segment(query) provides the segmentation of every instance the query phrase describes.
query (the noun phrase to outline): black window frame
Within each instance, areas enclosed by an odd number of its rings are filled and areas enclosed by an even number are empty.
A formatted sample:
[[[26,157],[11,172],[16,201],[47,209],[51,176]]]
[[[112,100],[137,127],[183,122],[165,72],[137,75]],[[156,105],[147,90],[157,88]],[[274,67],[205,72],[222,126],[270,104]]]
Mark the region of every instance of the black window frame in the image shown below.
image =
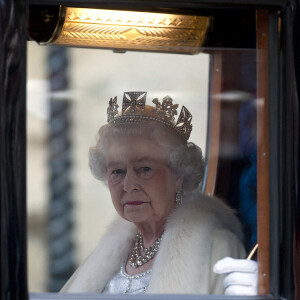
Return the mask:
[[[0,5],[0,21],[2,26],[0,30],[0,100],[0,164],[1,226],[1,299],[28,299],[26,264],[27,257],[26,246],[26,103],[26,48],[28,4],[35,4],[95,7],[117,9],[152,10],[159,7],[167,7],[171,9],[188,11],[203,9],[263,8],[269,10],[269,30],[270,34],[269,53],[269,88],[269,117],[270,155],[269,180],[270,192],[270,261],[270,295],[251,297],[236,297],[205,295],[157,295],[131,296],[136,299],[168,299],[172,298],[201,299],[276,299],[293,299],[295,295],[292,254],[293,248],[293,235],[300,232],[295,226],[295,210],[299,209],[299,202],[297,198],[298,178],[298,127],[299,114],[297,92],[297,78],[294,72],[293,34],[300,32],[293,32],[294,16],[299,10],[297,1],[275,0],[234,0],[154,1],[132,0],[128,1],[78,0],[29,0],[25,1],[5,0]],[[116,299],[121,297],[106,297],[96,295],[31,294],[30,299]],[[281,18],[281,38],[278,42],[278,14]]]

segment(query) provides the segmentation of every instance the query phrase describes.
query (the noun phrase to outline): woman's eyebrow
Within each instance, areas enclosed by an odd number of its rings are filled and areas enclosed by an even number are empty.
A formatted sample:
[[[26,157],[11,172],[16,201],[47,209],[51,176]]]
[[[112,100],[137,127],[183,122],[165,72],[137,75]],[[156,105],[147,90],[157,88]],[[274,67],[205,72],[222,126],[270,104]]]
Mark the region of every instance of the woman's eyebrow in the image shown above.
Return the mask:
[[[133,161],[132,163],[156,163],[160,162],[160,160],[155,158],[146,157],[142,157],[138,159]],[[107,168],[113,168],[121,166],[123,162],[121,161],[111,161],[107,164]]]
[[[153,160],[148,157],[143,157],[141,158],[140,158],[136,160],[134,161],[136,162],[140,162]]]
[[[113,168],[117,166],[120,166],[121,165],[121,161],[112,161],[107,164],[107,168]]]
[[[144,157],[140,158],[134,161],[137,162],[154,162],[159,161],[157,159],[148,157]]]
[[[146,157],[142,157],[142,158],[135,160],[135,163],[161,163],[159,162],[164,161],[156,158],[154,158]]]

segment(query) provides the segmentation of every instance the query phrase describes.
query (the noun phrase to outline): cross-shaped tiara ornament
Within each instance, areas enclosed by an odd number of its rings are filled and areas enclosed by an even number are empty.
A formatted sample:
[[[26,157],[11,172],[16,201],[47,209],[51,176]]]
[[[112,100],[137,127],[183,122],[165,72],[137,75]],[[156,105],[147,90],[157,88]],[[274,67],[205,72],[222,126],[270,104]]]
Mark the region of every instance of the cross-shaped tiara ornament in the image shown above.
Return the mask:
[[[192,130],[192,123],[191,125],[192,115],[183,105],[176,123],[174,117],[177,113],[178,104],[173,104],[173,100],[169,96],[163,97],[162,103],[156,98],[152,101],[155,105],[154,109],[155,113],[148,116],[145,109],[146,107],[146,98],[147,92],[125,92],[123,98],[122,110],[121,114],[118,114],[119,105],[117,103],[117,97],[111,98],[107,109],[108,123],[120,124],[147,121],[147,120],[156,121],[165,125],[170,128],[174,129],[177,133],[187,141]]]

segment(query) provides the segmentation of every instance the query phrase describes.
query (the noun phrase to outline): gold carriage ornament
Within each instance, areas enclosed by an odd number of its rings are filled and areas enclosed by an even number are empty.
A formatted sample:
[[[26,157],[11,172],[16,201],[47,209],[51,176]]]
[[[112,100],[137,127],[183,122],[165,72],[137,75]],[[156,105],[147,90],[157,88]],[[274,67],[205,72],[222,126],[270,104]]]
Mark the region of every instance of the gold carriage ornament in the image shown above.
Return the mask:
[[[33,7],[29,12],[29,38],[43,45],[56,44],[56,45],[113,49],[118,52],[122,52],[128,50],[137,50],[167,52],[192,54],[199,53],[207,34],[209,26],[211,22],[211,17],[179,14],[125,11],[80,8],[59,6],[56,10],[52,8],[36,9]]]
[[[192,115],[184,105],[175,124],[175,116],[177,113],[178,104],[173,104],[172,98],[168,96],[164,97],[161,104],[157,98],[152,100],[155,106],[146,105],[146,92],[125,92],[123,98],[122,110],[119,114],[118,111],[119,106],[117,103],[117,97],[111,98],[107,109],[108,123],[115,124],[124,124],[140,122],[149,120],[158,122],[174,130],[181,137],[188,141],[192,128],[192,123],[191,125]]]

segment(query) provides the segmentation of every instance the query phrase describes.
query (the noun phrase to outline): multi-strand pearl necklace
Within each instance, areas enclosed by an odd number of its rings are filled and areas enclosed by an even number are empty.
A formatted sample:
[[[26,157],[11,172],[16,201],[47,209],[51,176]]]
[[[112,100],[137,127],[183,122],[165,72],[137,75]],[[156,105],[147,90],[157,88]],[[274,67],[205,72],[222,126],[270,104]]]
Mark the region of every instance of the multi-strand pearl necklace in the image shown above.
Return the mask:
[[[142,235],[139,231],[136,236],[135,243],[133,250],[133,251],[129,260],[129,263],[131,267],[135,268],[139,267],[143,265],[153,258],[158,251],[162,238],[160,237],[156,240],[154,244],[147,248],[144,248],[143,243],[143,239]]]

